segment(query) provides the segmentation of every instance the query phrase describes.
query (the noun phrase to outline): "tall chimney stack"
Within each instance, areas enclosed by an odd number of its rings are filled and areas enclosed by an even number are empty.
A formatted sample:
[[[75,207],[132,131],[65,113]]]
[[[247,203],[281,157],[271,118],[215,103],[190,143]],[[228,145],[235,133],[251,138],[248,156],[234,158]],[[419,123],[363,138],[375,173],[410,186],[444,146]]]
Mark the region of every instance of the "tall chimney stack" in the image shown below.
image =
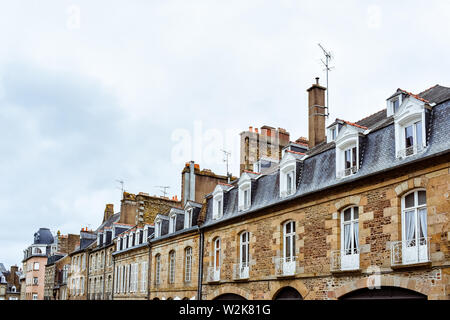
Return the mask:
[[[308,125],[309,135],[308,140],[309,148],[311,148],[326,140],[325,133],[325,116],[326,112],[325,107],[325,92],[326,88],[319,85],[319,77],[316,77],[316,83],[312,85],[308,90],[307,88],[308,96],[308,108],[309,120]]]

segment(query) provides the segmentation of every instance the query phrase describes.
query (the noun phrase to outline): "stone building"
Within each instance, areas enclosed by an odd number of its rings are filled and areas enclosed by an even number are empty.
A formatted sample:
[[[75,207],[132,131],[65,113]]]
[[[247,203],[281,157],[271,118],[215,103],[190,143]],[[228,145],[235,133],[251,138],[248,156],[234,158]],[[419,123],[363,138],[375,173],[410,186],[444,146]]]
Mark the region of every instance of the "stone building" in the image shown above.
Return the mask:
[[[147,224],[142,227],[136,226],[127,226],[127,230],[123,232],[114,240],[115,244],[115,252],[113,252],[114,262],[114,273],[113,300],[148,300],[148,294],[149,250],[148,241],[149,235],[153,233],[153,227]]]
[[[95,242],[97,237],[95,232],[86,228],[82,228],[80,232],[80,244],[73,251],[69,253],[70,263],[68,264],[64,264],[68,270],[62,270],[67,274],[67,278],[61,277],[62,285],[66,287],[60,293],[60,298],[70,300],[87,300],[88,268],[88,248]]]
[[[286,151],[277,169],[270,174],[261,174],[244,171],[239,180],[208,195],[205,213],[200,231],[204,238],[201,293],[203,299],[364,299],[383,298],[424,299],[449,299],[450,285],[449,215],[450,157],[450,89],[437,85],[416,95],[400,89],[387,99],[387,108],[355,123],[339,119],[327,127],[315,108],[323,105],[325,89],[316,82],[309,90],[309,148],[306,152]]]
[[[21,285],[20,281],[20,277],[22,273],[17,266],[11,266],[9,271],[4,267],[3,263],[0,263],[0,300],[20,300]]]
[[[68,281],[72,258],[68,253],[65,256],[57,260],[54,265],[55,267],[55,284],[53,290],[53,299],[58,300],[68,300],[69,296]]]
[[[155,220],[155,232],[151,241],[151,264],[150,287],[150,299],[171,300],[169,299],[180,300],[198,299],[198,276],[200,241],[198,229],[198,218],[202,205],[192,201],[187,201],[184,210],[173,208],[168,215],[158,215]]]
[[[28,248],[24,250],[24,259],[22,260],[23,266],[23,271],[25,275],[25,300],[44,300],[44,294],[45,266],[47,263],[47,258],[58,251],[58,242],[48,228],[40,228],[34,235],[34,242]]]

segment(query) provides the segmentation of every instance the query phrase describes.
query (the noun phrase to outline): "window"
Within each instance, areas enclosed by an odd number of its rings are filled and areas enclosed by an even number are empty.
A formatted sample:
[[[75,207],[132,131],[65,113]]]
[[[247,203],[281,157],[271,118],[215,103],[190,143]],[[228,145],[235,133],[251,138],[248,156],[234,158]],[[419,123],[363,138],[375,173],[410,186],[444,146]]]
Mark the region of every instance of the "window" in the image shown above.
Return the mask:
[[[37,293],[33,293],[32,296],[32,300],[38,300],[38,294]]]
[[[286,152],[286,156],[282,160],[280,164],[280,197],[286,197],[295,193],[296,189],[296,160],[292,154]]]
[[[294,221],[290,221],[286,223],[285,224],[283,229],[284,237],[284,251],[283,249],[284,254],[284,258],[286,262],[289,262],[294,260],[295,254],[295,223]]]
[[[249,268],[249,233],[247,232],[242,232],[240,236],[240,247],[239,274],[239,278],[243,279],[248,278]]]
[[[244,173],[241,177],[239,181],[239,192],[238,196],[239,208],[240,211],[247,210],[250,208],[251,204],[251,177],[248,173]]]
[[[38,277],[33,277],[33,285],[38,285]]]
[[[162,223],[160,219],[159,219],[155,221],[155,237],[160,237],[161,235],[161,227]]]
[[[216,189],[218,190],[214,192],[213,197],[213,219],[218,219],[222,217],[223,213],[223,193],[221,189]]]
[[[123,250],[123,237],[120,237],[119,242],[119,249],[120,251]]]
[[[160,254],[157,254],[155,258],[155,284],[158,285],[160,284],[160,273],[161,261]]]
[[[148,274],[147,266],[147,262],[142,262],[141,265],[141,292],[145,292],[147,289],[147,285],[146,287],[147,281],[147,272]]]
[[[173,284],[175,281],[175,251],[172,250],[169,254],[169,283]]]
[[[337,154],[336,152],[337,162],[337,177],[340,178],[346,177],[356,173],[358,170],[358,159],[359,157],[358,152],[358,148],[357,143],[351,143],[341,148],[336,148]]]
[[[174,214],[170,216],[169,225],[169,232],[171,233],[175,232],[176,228],[176,214]]]
[[[217,238],[214,242],[214,270],[215,272],[219,271],[220,273],[221,255],[221,251],[220,238]]]
[[[191,280],[192,261],[192,249],[191,247],[187,247],[185,250],[185,282],[190,282]]]
[[[394,113],[396,113],[397,112],[400,105],[400,98],[396,98],[392,100],[392,108]]]
[[[185,228],[189,228],[192,227],[193,208],[190,208],[185,211],[184,226]]]
[[[405,132],[404,131],[405,143],[405,156],[407,156],[412,155],[416,153],[418,147],[423,145],[422,132],[422,121],[418,121],[404,128]]]
[[[132,235],[132,246],[133,248],[136,244],[136,232],[133,232]]]
[[[428,250],[427,225],[427,217],[426,194],[426,190],[415,190],[405,195],[402,199],[402,259],[404,264],[424,262],[429,261]]]
[[[359,211],[358,207],[354,206],[346,209],[341,212],[341,269],[346,270],[359,269],[359,225],[358,221],[359,217]]]
[[[39,271],[39,262],[34,262],[33,266],[33,270],[37,271],[38,269]]]
[[[142,244],[144,239],[143,238],[143,232],[144,234],[143,230],[140,230],[139,233],[139,244]]]

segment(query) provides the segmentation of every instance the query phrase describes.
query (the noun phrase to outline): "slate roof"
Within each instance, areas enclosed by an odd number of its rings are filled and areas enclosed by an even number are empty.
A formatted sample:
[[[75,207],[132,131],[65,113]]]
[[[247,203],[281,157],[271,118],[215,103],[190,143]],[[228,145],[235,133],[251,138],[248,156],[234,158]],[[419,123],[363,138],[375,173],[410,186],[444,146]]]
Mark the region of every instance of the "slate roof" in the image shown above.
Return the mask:
[[[363,139],[364,156],[360,163],[360,167],[356,174],[342,179],[336,179],[335,142],[321,143],[307,152],[307,157],[302,162],[298,175],[298,182],[295,194],[283,199],[279,197],[279,171],[259,177],[252,186],[251,195],[251,207],[245,211],[238,211],[238,190],[236,186],[224,192],[223,211],[222,219],[212,220],[212,199],[208,196],[205,222],[200,228],[205,228],[239,216],[243,216],[269,206],[285,202],[333,187],[344,184],[388,170],[403,166],[424,159],[450,152],[450,89],[439,86],[435,86],[419,94],[426,96],[428,101],[446,101],[433,107],[431,113],[427,148],[420,153],[403,159],[395,158],[395,141],[393,117],[386,117],[386,110],[384,109],[356,123],[366,126],[371,130]]]
[[[34,235],[34,244],[51,244],[54,242],[54,238],[52,234],[48,228],[40,228]]]

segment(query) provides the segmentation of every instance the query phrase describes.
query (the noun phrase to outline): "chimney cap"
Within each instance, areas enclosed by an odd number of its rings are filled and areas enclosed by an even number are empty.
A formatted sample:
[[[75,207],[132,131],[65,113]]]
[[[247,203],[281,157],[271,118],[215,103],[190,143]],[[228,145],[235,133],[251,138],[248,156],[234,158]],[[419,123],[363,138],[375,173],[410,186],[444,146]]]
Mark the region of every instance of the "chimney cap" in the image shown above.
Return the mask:
[[[314,78],[316,79],[316,84],[319,84],[319,77]]]

